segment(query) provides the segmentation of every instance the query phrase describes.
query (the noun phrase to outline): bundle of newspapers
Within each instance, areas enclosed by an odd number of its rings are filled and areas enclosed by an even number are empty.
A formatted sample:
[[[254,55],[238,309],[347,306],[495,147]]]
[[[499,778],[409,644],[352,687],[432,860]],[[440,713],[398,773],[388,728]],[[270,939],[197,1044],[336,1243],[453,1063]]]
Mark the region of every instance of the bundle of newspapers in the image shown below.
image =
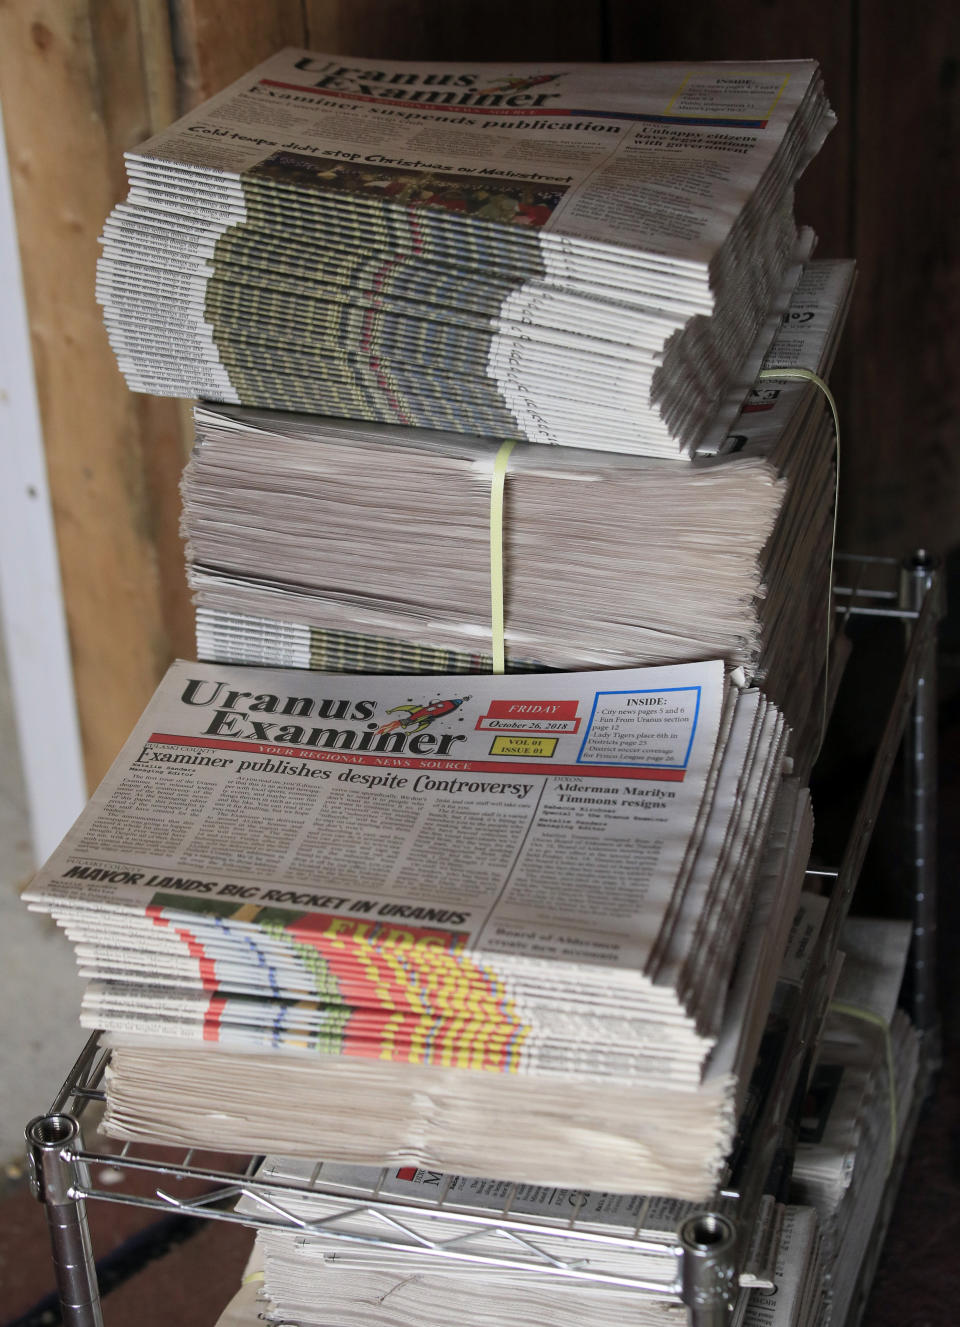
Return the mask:
[[[447,1323],[483,1307],[486,1322],[515,1326],[545,1317],[559,1324],[609,1324],[613,1313],[631,1322],[654,1325],[679,1320],[683,1302],[677,1281],[676,1232],[691,1206],[668,1199],[649,1199],[452,1177],[410,1167],[371,1175],[359,1168],[317,1167],[283,1158],[267,1157],[237,1208],[253,1221],[278,1205],[294,1220],[290,1227],[258,1230],[245,1303],[273,1320],[314,1327],[332,1322],[380,1327]],[[739,1297],[735,1321],[742,1327],[817,1327],[823,1300],[823,1274],[816,1212],[805,1208],[789,1208],[776,1212],[777,1248],[770,1277],[754,1295]],[[766,1300],[775,1295],[777,1317],[766,1316]],[[318,1197],[313,1187],[324,1183],[330,1196]]]
[[[113,1034],[106,1126],[112,1133],[379,1165],[415,1163],[457,1172],[701,1199],[712,1191],[729,1148],[803,877],[810,839],[809,797],[783,771],[788,731],[776,707],[757,690],[739,690],[715,662],[638,670],[469,678],[352,677],[183,663],[175,664],[83,816],[25,896],[66,928],[88,981],[83,1019]]]
[[[834,123],[815,62],[469,65],[361,61],[291,49],[282,51],[127,156],[129,195],[106,222],[97,291],[120,366],[134,390],[478,434],[660,456],[720,445],[746,396],[814,241],[793,222],[793,186]]]
[[[680,1305],[676,1252],[680,1227],[703,1213],[699,1205],[674,1199],[468,1177],[415,1166],[375,1168],[276,1156],[264,1158],[237,1207],[254,1224],[284,1211],[291,1226],[257,1231],[252,1281],[233,1307],[303,1324],[353,1319],[398,1324],[417,1314],[426,1322],[463,1307],[464,1298],[491,1306],[491,1321],[511,1323],[536,1312],[532,1295],[552,1306],[552,1319],[607,1321],[614,1306],[634,1321],[663,1322],[665,1312]],[[809,1208],[783,1208],[770,1197],[759,1204],[739,1259],[741,1286],[755,1288],[739,1297],[734,1321],[744,1327],[811,1327],[819,1322],[824,1296],[824,1269],[817,1213]],[[798,999],[828,903],[823,897],[803,893],[794,914],[766,1029],[783,1048],[781,1022]],[[760,909],[756,921],[765,928],[775,920]]]
[[[830,551],[835,483],[833,428],[821,395],[809,382],[763,378],[738,421],[734,454],[690,462],[518,444],[507,459],[505,543],[506,647],[511,668],[598,668],[721,657],[761,682],[800,732],[822,685],[830,612]],[[196,411],[196,446],[183,478],[183,527],[195,600],[199,658],[364,672],[488,671],[490,628],[490,487],[497,442],[481,438],[250,409],[201,407]],[[837,261],[808,266],[766,363],[769,372],[799,364],[827,373],[848,306],[854,265]]]
[[[426,1272],[360,1273],[347,1257],[344,1264],[314,1255],[309,1233],[285,1236],[278,1230],[269,1235],[258,1235],[239,1291],[218,1320],[216,1327],[256,1327],[265,1320],[306,1327],[333,1322],[398,1325],[456,1321],[468,1316],[504,1327],[523,1327],[549,1313],[551,1322],[609,1324],[611,1313],[618,1313],[631,1322],[659,1324],[678,1319],[676,1296],[653,1303],[640,1292],[571,1279],[537,1277],[527,1273],[488,1299],[486,1286],[479,1295],[471,1279],[463,1280],[461,1267],[447,1269],[440,1258]],[[774,1283],[739,1301],[732,1321],[736,1327],[821,1327],[826,1322],[819,1232],[816,1214],[811,1208],[787,1207],[783,1214]],[[384,1304],[390,1296],[389,1317]]]
[[[821,1041],[795,1159],[792,1187],[794,1199],[816,1208],[821,1221],[833,1322],[845,1323],[857,1287],[860,1268],[875,1243],[875,1223],[913,1101],[919,1058],[918,1035],[904,1012],[896,1007],[910,939],[910,923],[857,917],[846,920],[839,942],[845,960]]]
[[[380,1171],[267,1156],[236,1209],[254,1222],[277,1204],[297,1222],[297,1228],[259,1231],[257,1239],[265,1295],[281,1318],[299,1322],[444,1323],[461,1315],[470,1301],[486,1305],[493,1323],[519,1323],[539,1314],[571,1327],[579,1321],[609,1322],[612,1310],[630,1314],[630,1321],[663,1322],[665,1309],[678,1306],[676,1231],[696,1208],[678,1201],[455,1176],[411,1166]]]
[[[487,1305],[493,1323],[521,1323],[549,1306],[551,1321],[608,1323],[614,1309],[634,1321],[660,1323],[682,1304],[677,1260],[678,1234],[686,1222],[703,1218],[699,1205],[673,1199],[474,1178],[413,1166],[374,1168],[276,1156],[264,1158],[236,1207],[252,1224],[269,1223],[258,1231],[248,1286],[230,1309],[309,1326],[334,1321],[392,1324],[443,1321],[463,1314],[470,1303]],[[741,1288],[733,1320],[740,1327],[814,1327],[822,1321],[825,1289],[818,1216],[811,1208],[786,1207],[767,1197],[756,1212],[738,1259]],[[827,901],[803,894],[794,916],[778,984],[778,1010],[786,1009],[809,964]],[[286,1228],[275,1224],[278,1210],[290,1219]],[[767,1029],[779,1020],[772,1012]]]

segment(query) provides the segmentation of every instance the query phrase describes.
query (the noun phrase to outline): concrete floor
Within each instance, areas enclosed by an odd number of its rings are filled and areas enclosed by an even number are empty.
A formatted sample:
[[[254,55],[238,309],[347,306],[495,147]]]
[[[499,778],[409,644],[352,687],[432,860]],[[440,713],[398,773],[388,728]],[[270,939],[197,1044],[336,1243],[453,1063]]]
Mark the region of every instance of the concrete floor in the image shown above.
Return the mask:
[[[49,918],[30,913],[18,897],[34,868],[17,742],[2,647],[0,643],[0,1067],[0,1182],[17,1178],[23,1165],[23,1129],[29,1118],[45,1112],[85,1040],[78,1019],[81,984],[77,978],[71,949]]]

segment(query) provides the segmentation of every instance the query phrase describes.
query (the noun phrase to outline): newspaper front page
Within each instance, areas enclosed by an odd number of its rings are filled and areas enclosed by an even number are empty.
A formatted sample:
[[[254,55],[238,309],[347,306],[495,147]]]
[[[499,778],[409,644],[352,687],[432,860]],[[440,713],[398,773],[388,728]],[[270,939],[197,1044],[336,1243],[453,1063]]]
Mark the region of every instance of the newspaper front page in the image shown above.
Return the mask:
[[[483,952],[568,963],[643,968],[688,847],[714,751],[724,687],[722,664],[713,663],[615,673],[429,679],[316,675],[191,663],[175,663],[111,770],[65,842],[40,872],[26,897],[35,905],[187,912],[266,927],[278,921],[317,934],[453,953]]]
[[[118,361],[133,389],[503,437],[519,431],[531,440],[674,457],[730,425],[813,242],[793,223],[792,186],[833,124],[815,62],[552,66],[445,65],[351,60],[298,50],[282,51],[126,157],[131,193],[105,223],[97,291]]]
[[[818,71],[814,61],[648,64],[643,66],[544,64],[531,65],[447,64],[356,60],[290,48],[271,57],[224,91],[142,145],[134,157],[224,172],[222,188],[206,183],[196,200],[198,214],[229,217],[244,207],[242,192],[231,180],[242,175],[325,188],[380,203],[433,205],[457,214],[534,231],[657,251],[696,262],[709,259],[774,156]]]

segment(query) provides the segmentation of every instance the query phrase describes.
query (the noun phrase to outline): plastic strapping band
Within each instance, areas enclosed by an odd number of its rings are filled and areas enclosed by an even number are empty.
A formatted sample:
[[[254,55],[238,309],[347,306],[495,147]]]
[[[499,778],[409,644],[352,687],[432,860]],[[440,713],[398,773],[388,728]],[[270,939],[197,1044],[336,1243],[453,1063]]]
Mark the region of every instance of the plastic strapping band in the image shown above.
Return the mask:
[[[820,736],[817,749],[818,756],[823,744],[827,728],[830,684],[830,649],[833,621],[833,587],[838,511],[840,454],[840,429],[838,408],[830,387],[819,375],[810,369],[799,367],[786,367],[782,368],[761,370],[757,376],[759,380],[798,380],[812,383],[824,394],[831,411],[834,424],[836,447],[835,486],[834,508],[830,550],[827,607],[826,655],[824,667],[823,709]]]
[[[495,456],[492,477],[490,500],[490,575],[491,599],[492,672],[497,675],[505,672],[503,516],[505,478],[508,459],[518,440],[510,438],[502,443]]]
[[[898,1129],[898,1117],[895,1074],[890,1026],[884,1018],[870,1009],[833,1000],[829,1005],[830,1011],[866,1021],[880,1028],[883,1033],[888,1083],[890,1140],[887,1173],[892,1169],[897,1147]]]

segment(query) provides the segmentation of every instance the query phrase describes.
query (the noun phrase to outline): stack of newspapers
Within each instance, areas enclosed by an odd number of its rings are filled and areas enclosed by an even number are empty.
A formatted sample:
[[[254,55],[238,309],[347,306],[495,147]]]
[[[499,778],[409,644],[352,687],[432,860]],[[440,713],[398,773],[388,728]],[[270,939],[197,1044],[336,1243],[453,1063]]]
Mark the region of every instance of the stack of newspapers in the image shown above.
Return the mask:
[[[812,1080],[795,1160],[792,1186],[793,1200],[814,1206],[821,1219],[833,1321],[845,1323],[858,1283],[860,1269],[874,1242],[875,1223],[908,1117],[918,1071],[919,1053],[918,1035],[903,1011],[895,1008],[910,940],[910,926],[907,922],[849,917],[841,933],[840,946],[846,957],[821,1041],[818,1063]]]
[[[469,1315],[494,1324],[519,1324],[544,1317],[559,1324],[609,1324],[613,1313],[650,1326],[679,1320],[682,1304],[676,1286],[675,1230],[692,1211],[689,1203],[468,1179],[412,1168],[370,1173],[267,1157],[238,1208],[253,1221],[266,1212],[258,1193],[293,1216],[299,1228],[260,1230],[251,1261],[256,1288],[247,1294],[247,1310],[256,1308],[274,1320],[316,1327],[332,1322],[395,1327],[448,1323]],[[790,1207],[777,1213],[778,1249],[770,1282],[738,1307],[743,1327],[816,1327],[824,1294],[816,1212]],[[771,1320],[763,1311],[774,1295],[778,1315]],[[322,1182],[329,1193],[320,1199],[313,1189]],[[512,1242],[504,1231],[509,1213]]]
[[[576,1265],[566,1275],[572,1240],[562,1237],[550,1241],[541,1228],[518,1229],[513,1253],[514,1269],[492,1272],[479,1264],[485,1256],[506,1257],[492,1232],[484,1239],[475,1228],[465,1246],[475,1248],[476,1264],[457,1257],[456,1241],[463,1243],[463,1226],[451,1216],[442,1235],[451,1243],[452,1259],[428,1255],[410,1245],[408,1253],[377,1253],[312,1232],[307,1223],[326,1220],[323,1206],[284,1197],[283,1201],[304,1225],[299,1231],[275,1229],[258,1234],[243,1286],[216,1327],[253,1327],[262,1320],[318,1327],[334,1322],[367,1327],[417,1327],[469,1318],[496,1327],[515,1327],[547,1317],[551,1323],[607,1327],[613,1314],[650,1327],[683,1320],[683,1304],[675,1290],[652,1294],[623,1283],[630,1277],[664,1278],[675,1261],[671,1246],[672,1231],[683,1212],[682,1204],[668,1203],[641,1228],[647,1249],[662,1243],[660,1258],[629,1247],[638,1239],[635,1210],[577,1222]],[[787,1207],[782,1214],[773,1283],[742,1299],[733,1320],[741,1327],[822,1327],[826,1323],[823,1260],[816,1212],[808,1207]],[[571,1201],[581,1206],[586,1195],[557,1189],[540,1189],[536,1199],[541,1207]],[[347,1198],[349,1214],[338,1223],[354,1233],[364,1229],[355,1195]],[[409,1214],[392,1210],[389,1218],[416,1227]],[[570,1229],[570,1220],[557,1209],[555,1226]],[[558,1259],[553,1275],[544,1266],[546,1256]],[[254,1217],[257,1202],[244,1199],[241,1204]],[[608,1241],[590,1244],[591,1231]],[[589,1195],[609,1202],[611,1195]]]
[[[640,1323],[670,1321],[681,1304],[676,1275],[676,1230],[699,1213],[697,1205],[672,1199],[466,1177],[411,1165],[379,1169],[275,1156],[265,1158],[247,1185],[237,1210],[259,1229],[244,1285],[217,1327],[248,1327],[260,1312],[270,1320],[295,1321],[304,1327],[342,1320],[387,1325],[451,1319],[485,1306],[493,1323],[519,1323],[549,1308],[552,1321],[607,1323],[615,1310]],[[825,1288],[819,1221],[813,1208],[762,1204],[740,1261],[755,1288],[738,1300],[734,1321],[742,1327],[819,1327],[824,1322]],[[826,904],[823,899],[804,893],[794,917],[778,985],[785,988],[781,1006],[807,967]],[[764,1271],[756,1271],[756,1251],[769,1245]],[[278,1210],[290,1219],[286,1229],[275,1224]]]
[[[97,287],[109,334],[128,382],[135,390],[485,435],[666,457],[722,441],[746,396],[813,243],[793,222],[793,187],[834,123],[815,61],[614,65],[447,65],[357,61],[286,49],[126,156],[130,195],[106,221]]]
[[[676,1277],[676,1232],[701,1209],[676,1199],[455,1175],[413,1165],[380,1169],[277,1156],[264,1158],[237,1208],[254,1225],[284,1211],[291,1226],[259,1230],[254,1254],[255,1280],[230,1311],[259,1311],[309,1326],[343,1319],[385,1324],[463,1315],[470,1303],[488,1305],[493,1323],[519,1322],[550,1305],[551,1320],[608,1322],[614,1308],[641,1322],[659,1323],[682,1303]],[[769,1199],[758,1210],[740,1259],[751,1294],[739,1297],[737,1322],[746,1327],[812,1327],[819,1323],[825,1295],[818,1216],[811,1208],[784,1208]],[[825,907],[824,899],[804,893],[794,915],[778,982],[776,1008],[783,1012],[808,966]],[[775,921],[760,908],[754,921],[763,928]]]
[[[615,1309],[640,1322],[661,1323],[682,1303],[676,1278],[676,1232],[702,1209],[677,1199],[461,1176],[412,1165],[379,1169],[276,1156],[264,1158],[237,1208],[253,1224],[285,1211],[293,1228],[259,1230],[253,1257],[257,1279],[231,1310],[261,1311],[308,1326],[355,1317],[372,1324],[405,1323],[421,1315],[462,1316],[471,1302],[490,1306],[492,1323],[517,1323],[550,1305],[552,1320],[607,1322]],[[819,1327],[824,1304],[824,1268],[817,1212],[807,1207],[783,1207],[768,1199],[757,1212],[739,1262],[755,1289],[739,1298],[735,1321],[745,1327]],[[774,1034],[808,968],[827,902],[804,892],[793,915],[767,1031]],[[753,922],[763,929],[777,923],[768,911],[758,908]],[[750,944],[744,946],[744,962],[753,961]]]
[[[703,1199],[714,1189],[729,1149],[799,893],[811,835],[808,796],[783,775],[788,731],[776,707],[757,690],[738,690],[717,662],[654,669],[458,679],[342,676],[175,664],[77,826],[29,888],[28,902],[55,917],[75,944],[86,987],[83,1021],[113,1034],[106,1126],[113,1133],[380,1165],[413,1162],[471,1175],[498,1172],[520,1179]]]
[[[265,1296],[279,1317],[308,1325],[332,1322],[384,1324],[448,1323],[482,1303],[492,1324],[527,1321],[540,1314],[560,1324],[609,1323],[613,1311],[641,1323],[662,1323],[680,1303],[675,1285],[677,1229],[697,1208],[674,1200],[468,1178],[412,1167],[371,1170],[359,1167],[317,1166],[287,1158],[266,1157],[237,1209],[253,1222],[277,1202],[297,1221],[299,1229],[259,1231],[257,1243]]]
[[[824,1327],[831,1321],[824,1285],[824,1264],[821,1235],[816,1212],[809,1207],[789,1206],[784,1209],[773,1287],[756,1288],[750,1295],[741,1317],[736,1318],[739,1327]]]
[[[507,460],[505,537],[506,648],[511,668],[597,668],[719,657],[761,682],[801,731],[821,684],[829,628],[834,438],[821,395],[809,382],[763,377],[738,419],[730,455],[696,460],[659,460],[527,444],[515,447]],[[364,672],[488,671],[490,664],[490,485],[497,444],[491,440],[320,417],[207,406],[196,410],[196,448],[183,476],[183,525],[196,610],[200,658]],[[835,261],[808,265],[765,364],[768,374],[799,364],[827,373],[849,305],[854,265]]]
[[[765,1089],[754,1074],[806,991],[822,910],[801,893],[813,830],[805,777],[826,707],[836,482],[834,424],[816,380],[829,372],[849,305],[854,265],[812,262],[813,235],[794,223],[793,187],[833,124],[815,61],[493,66],[368,61],[286,49],[126,157],[130,195],[106,220],[96,286],[110,340],[133,390],[198,399],[195,448],[183,479],[183,526],[201,662],[174,664],[86,810],[25,895],[72,940],[86,986],[81,1017],[110,1047],[103,1127],[111,1136],[266,1155],[243,1200],[249,1219],[278,1184],[303,1235],[277,1230],[261,1238],[255,1275],[266,1279],[232,1308],[306,1323],[444,1323],[469,1313],[497,1324],[603,1322],[618,1312],[652,1324],[678,1317],[677,1226],[696,1204],[713,1203],[745,1154],[766,1177],[800,1065],[781,1045]],[[736,1327],[815,1327],[823,1306],[816,1187],[792,1209],[759,1188],[737,1270],[757,1292]],[[418,1251],[439,1221],[477,1227],[446,1268]],[[374,1249],[384,1202],[405,1205],[405,1225]],[[496,1216],[530,1229],[532,1243],[494,1229]],[[506,673],[488,674],[504,642]]]

